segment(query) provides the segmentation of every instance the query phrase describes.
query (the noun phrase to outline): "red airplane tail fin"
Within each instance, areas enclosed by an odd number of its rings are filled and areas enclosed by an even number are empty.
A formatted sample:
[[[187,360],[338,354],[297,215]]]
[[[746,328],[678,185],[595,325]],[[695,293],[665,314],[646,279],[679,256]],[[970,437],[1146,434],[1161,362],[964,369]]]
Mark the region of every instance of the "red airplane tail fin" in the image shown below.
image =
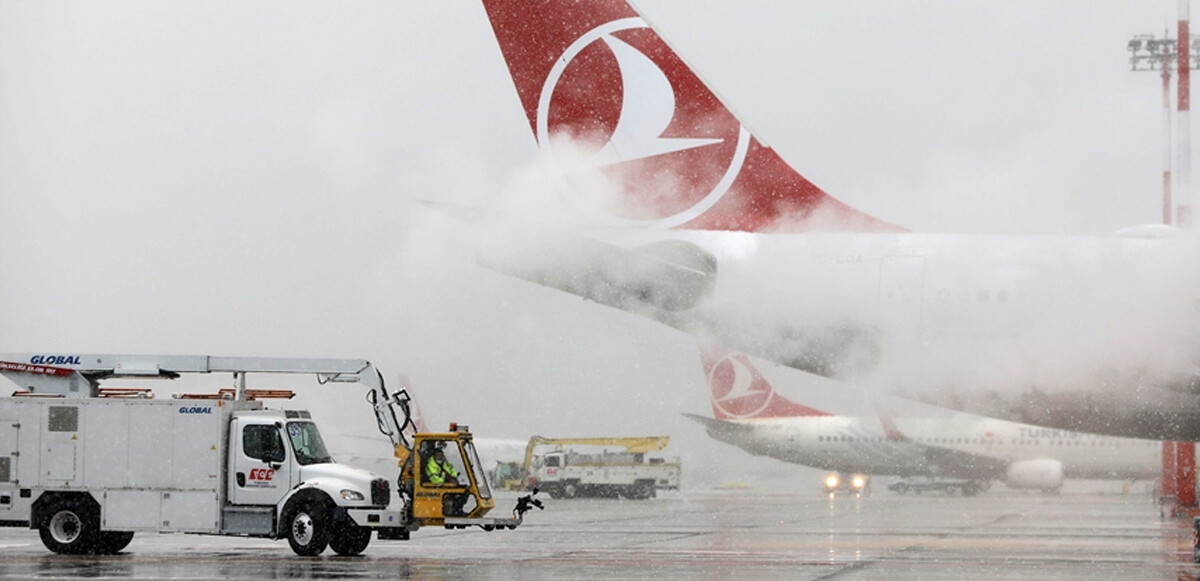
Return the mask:
[[[539,147],[557,161],[568,159],[576,170],[600,171],[614,186],[613,199],[599,203],[615,223],[665,228],[786,232],[825,230],[862,231],[902,230],[832,198],[797,172],[755,137],[625,0],[483,0],[488,15]]]
[[[832,414],[793,402],[778,394],[752,363],[748,356],[720,346],[702,343],[700,347],[701,359],[709,385],[714,417],[724,419],[770,418],[832,416]]]

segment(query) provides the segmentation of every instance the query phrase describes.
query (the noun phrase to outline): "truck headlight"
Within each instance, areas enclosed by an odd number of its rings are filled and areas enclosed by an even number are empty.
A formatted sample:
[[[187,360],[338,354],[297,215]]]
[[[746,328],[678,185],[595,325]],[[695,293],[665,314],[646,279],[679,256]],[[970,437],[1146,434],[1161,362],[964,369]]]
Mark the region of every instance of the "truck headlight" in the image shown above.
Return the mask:
[[[344,489],[339,492],[341,496],[344,500],[353,501],[360,501],[364,500],[364,495],[357,491],[350,489]]]

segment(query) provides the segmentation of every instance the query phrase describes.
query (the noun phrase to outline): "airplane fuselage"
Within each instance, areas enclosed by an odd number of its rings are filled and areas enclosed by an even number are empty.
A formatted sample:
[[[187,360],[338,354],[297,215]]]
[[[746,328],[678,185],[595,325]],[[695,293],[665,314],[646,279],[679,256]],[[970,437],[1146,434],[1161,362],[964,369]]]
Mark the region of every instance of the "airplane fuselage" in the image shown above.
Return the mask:
[[[961,478],[1002,479],[1008,466],[1015,462],[1046,459],[1062,462],[1063,476],[1071,478],[1147,479],[1156,477],[1161,472],[1160,441],[1109,437],[1045,428],[1038,428],[982,418],[960,419],[895,419],[904,436],[888,435],[877,418],[840,416],[825,417],[724,420],[708,431],[711,436],[755,454],[831,471],[895,476],[938,475]]]

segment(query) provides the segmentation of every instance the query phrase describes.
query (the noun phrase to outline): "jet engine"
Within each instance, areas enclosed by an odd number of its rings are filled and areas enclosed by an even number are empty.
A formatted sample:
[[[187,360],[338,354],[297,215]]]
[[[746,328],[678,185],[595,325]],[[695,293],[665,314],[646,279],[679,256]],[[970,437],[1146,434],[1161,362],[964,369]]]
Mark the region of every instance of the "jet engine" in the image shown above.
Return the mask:
[[[1009,488],[1018,489],[1034,489],[1046,491],[1055,491],[1061,488],[1063,481],[1063,467],[1061,462],[1053,459],[1037,459],[1013,462],[1008,466],[1005,477],[1005,483]]]

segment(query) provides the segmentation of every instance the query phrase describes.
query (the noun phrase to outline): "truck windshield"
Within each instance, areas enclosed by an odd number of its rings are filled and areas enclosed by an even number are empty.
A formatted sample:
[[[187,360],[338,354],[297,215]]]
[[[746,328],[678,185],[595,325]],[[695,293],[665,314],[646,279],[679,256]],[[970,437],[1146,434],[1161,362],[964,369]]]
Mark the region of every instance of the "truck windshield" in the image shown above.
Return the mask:
[[[331,462],[332,460],[325,446],[315,423],[311,422],[288,422],[287,430],[298,464],[305,465]]]

